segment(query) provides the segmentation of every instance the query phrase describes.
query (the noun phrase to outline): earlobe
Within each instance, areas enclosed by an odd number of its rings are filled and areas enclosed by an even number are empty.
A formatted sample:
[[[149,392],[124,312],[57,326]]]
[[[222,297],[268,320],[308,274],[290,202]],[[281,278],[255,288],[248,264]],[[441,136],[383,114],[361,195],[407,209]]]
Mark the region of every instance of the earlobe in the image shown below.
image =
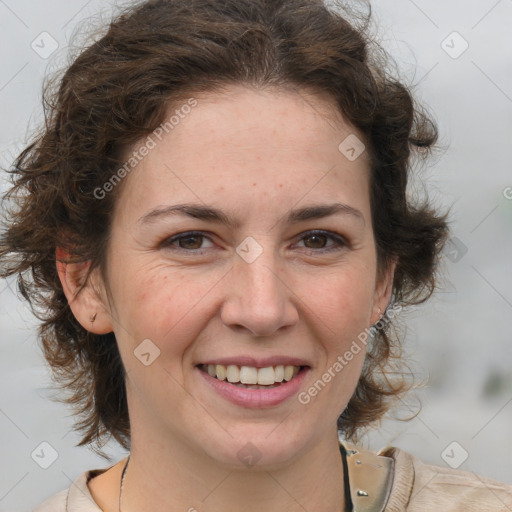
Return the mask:
[[[394,275],[398,259],[396,256],[389,265],[387,270],[376,285],[374,296],[373,307],[371,315],[371,325],[373,325],[381,319],[388,306],[392,296],[393,288]]]
[[[75,263],[67,262],[69,258],[69,253],[59,246],[56,250],[56,264],[57,270],[62,287],[74,316],[85,329],[96,334],[104,334],[112,332],[113,328],[108,306],[105,299],[105,293],[102,294],[99,289],[100,285],[95,281],[101,281],[95,268],[87,278],[90,265],[90,261]]]

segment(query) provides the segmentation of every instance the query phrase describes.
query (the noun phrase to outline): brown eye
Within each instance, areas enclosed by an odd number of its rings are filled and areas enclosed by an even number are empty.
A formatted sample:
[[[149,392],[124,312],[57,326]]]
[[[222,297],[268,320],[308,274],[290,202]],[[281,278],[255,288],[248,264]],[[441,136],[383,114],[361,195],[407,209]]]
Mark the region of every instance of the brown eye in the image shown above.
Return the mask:
[[[311,234],[304,237],[304,243],[306,247],[314,249],[320,249],[325,247],[327,243],[327,236],[320,234]]]
[[[342,236],[331,232],[313,231],[311,232],[307,232],[300,237],[299,245],[306,249],[320,253],[345,249],[350,246]]]
[[[178,244],[180,248],[187,249],[200,249],[203,242],[203,238],[205,238],[201,235],[191,235],[193,236],[189,236],[183,237],[178,240]]]
[[[188,251],[192,253],[195,252],[199,253],[203,250],[214,248],[214,245],[210,238],[201,232],[187,232],[168,238],[162,243],[162,247],[168,250],[181,250]]]

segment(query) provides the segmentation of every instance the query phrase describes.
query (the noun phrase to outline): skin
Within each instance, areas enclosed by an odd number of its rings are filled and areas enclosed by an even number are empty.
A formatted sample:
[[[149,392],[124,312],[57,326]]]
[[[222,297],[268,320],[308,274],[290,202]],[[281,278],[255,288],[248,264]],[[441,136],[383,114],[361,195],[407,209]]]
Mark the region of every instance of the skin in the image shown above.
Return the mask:
[[[295,396],[272,408],[249,409],[226,401],[206,384],[195,366],[208,359],[245,355],[259,357],[281,355],[303,357],[311,367],[300,391],[305,391],[327,371],[364,329],[376,322],[389,303],[394,265],[378,278],[369,199],[369,164],[364,155],[351,162],[337,148],[350,133],[363,137],[344,120],[329,97],[288,89],[257,89],[231,85],[224,90],[196,96],[198,104],[126,177],[114,213],[108,253],[108,283],[96,271],[78,296],[75,288],[87,265],[58,263],[59,275],[75,316],[85,328],[97,333],[115,332],[127,374],[126,383],[132,434],[132,452],[123,492],[123,510],[195,510],[212,512],[276,510],[343,511],[343,469],[339,452],[336,422],[356,387],[365,355],[363,349],[305,406]],[[235,226],[175,214],[143,223],[139,219],[155,208],[191,202],[218,208],[234,220]],[[104,511],[117,511],[122,463],[88,482],[91,494]],[[360,216],[343,213],[292,223],[285,220],[290,211],[306,206],[342,203],[360,211]],[[144,339],[151,339],[161,354],[147,367],[133,353]],[[257,241],[263,253],[249,264],[235,250],[249,235]],[[262,458],[253,466],[245,466],[236,453],[248,443],[254,444]],[[206,236],[178,241],[169,238],[191,231],[201,231]],[[311,230],[328,231],[327,236],[311,237]],[[338,245],[331,233],[342,236],[346,243]]]

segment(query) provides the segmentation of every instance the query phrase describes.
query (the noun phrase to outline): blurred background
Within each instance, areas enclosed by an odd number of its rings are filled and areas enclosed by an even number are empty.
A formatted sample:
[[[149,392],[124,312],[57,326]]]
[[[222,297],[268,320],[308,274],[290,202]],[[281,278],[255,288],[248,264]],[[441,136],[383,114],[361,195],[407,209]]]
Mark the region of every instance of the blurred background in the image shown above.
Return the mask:
[[[442,148],[426,166],[417,167],[411,186],[411,195],[427,192],[438,207],[452,206],[452,237],[443,257],[441,288],[427,304],[399,313],[404,326],[405,347],[424,386],[411,397],[423,405],[416,418],[406,423],[395,419],[418,411],[413,400],[405,402],[384,421],[380,429],[368,433],[361,442],[375,450],[391,444],[411,452],[430,464],[456,467],[512,484],[512,179],[510,151],[512,144],[512,2],[508,0],[394,0],[381,0],[373,3],[375,33],[396,61],[402,76],[434,114],[439,124]],[[27,306],[19,299],[12,279],[0,283],[0,511],[27,511],[60,489],[67,488],[81,471],[111,465],[88,449],[75,447],[79,437],[72,430],[73,419],[68,408],[51,400],[55,393],[37,342],[36,323]],[[111,11],[122,2],[91,0],[0,0],[0,165],[7,168],[42,119],[41,90],[44,74],[66,64],[71,35],[78,29],[87,32],[108,21]],[[126,454],[114,443],[105,448],[115,462]],[[4,172],[0,176],[0,193],[7,189]]]

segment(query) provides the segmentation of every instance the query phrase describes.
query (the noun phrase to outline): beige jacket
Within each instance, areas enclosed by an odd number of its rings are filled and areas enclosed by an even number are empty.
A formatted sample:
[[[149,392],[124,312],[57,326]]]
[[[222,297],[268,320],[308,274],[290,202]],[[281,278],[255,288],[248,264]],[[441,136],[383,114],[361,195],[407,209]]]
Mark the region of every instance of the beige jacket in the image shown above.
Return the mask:
[[[512,512],[512,486],[482,477],[469,472],[423,464],[418,458],[397,448],[388,448],[376,454],[340,442],[340,447],[348,472],[348,482],[354,512]],[[79,475],[69,489],[60,492],[36,508],[34,512],[102,512],[90,494],[87,484],[89,479],[107,470],[107,469],[87,471]]]

